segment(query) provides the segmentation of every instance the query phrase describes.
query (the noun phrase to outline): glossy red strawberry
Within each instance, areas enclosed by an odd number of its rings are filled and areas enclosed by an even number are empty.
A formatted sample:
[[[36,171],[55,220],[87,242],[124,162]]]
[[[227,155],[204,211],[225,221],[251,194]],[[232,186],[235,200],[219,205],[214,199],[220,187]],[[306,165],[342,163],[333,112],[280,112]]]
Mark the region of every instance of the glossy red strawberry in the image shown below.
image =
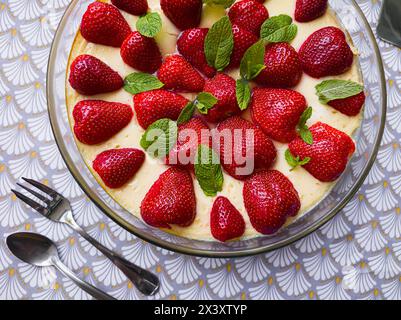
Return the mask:
[[[201,20],[202,10],[203,5],[202,0],[160,0],[160,4],[162,9],[164,13],[169,19],[178,29],[183,30],[199,26]]]
[[[253,121],[263,130],[266,135],[275,140],[283,143],[287,143],[293,140],[297,135],[296,128],[300,120],[301,116],[307,107],[306,101],[303,95],[295,91],[287,89],[280,89],[268,88],[270,89],[254,88],[251,104],[251,112]]]
[[[83,100],[76,104],[73,111],[74,125],[74,133],[79,141],[85,144],[92,145],[104,142],[106,141],[116,134],[129,124],[133,116],[133,112],[130,106],[128,105],[115,102],[109,102],[98,100]]]
[[[297,138],[289,144],[289,148],[292,154],[301,158],[299,159],[311,158],[310,162],[303,166],[305,169],[317,179],[323,182],[331,182],[337,180],[344,171],[350,157],[355,151],[355,145],[352,139],[346,134],[324,123],[319,122],[309,128],[313,136],[313,144],[311,145],[306,144],[302,139]]]
[[[196,155],[198,147],[201,144],[211,146],[211,138],[209,128],[205,121],[198,117],[194,117],[188,121],[188,122],[178,125],[178,137],[176,145],[172,149],[169,154],[168,158],[166,160],[166,164],[171,165],[176,165],[192,169]]]
[[[93,168],[99,175],[107,187],[112,188],[119,188],[131,180],[141,167],[145,159],[145,155],[143,151],[131,148],[124,148],[120,149],[113,149],[102,152],[97,156],[93,162]]]
[[[223,138],[227,134],[228,138],[220,139],[220,157],[222,165],[226,172],[233,177],[239,180],[243,180],[250,176],[256,169],[269,169],[276,158],[276,149],[273,143],[260,129],[250,122],[238,116],[234,116],[220,123],[217,127],[218,131]],[[227,141],[232,142],[227,144]]]
[[[335,27],[326,27],[315,32],[304,42],[299,51],[299,57],[301,61],[304,72],[315,78],[341,74],[349,70],[353,62],[353,53],[347,42],[343,31]]]
[[[155,227],[164,228],[171,228],[171,225],[178,225],[183,227],[191,225],[195,218],[196,212],[196,200],[191,176],[187,170],[178,168],[170,168],[162,174],[152,186],[142,201],[140,209],[143,220],[148,224]]]
[[[162,56],[158,46],[156,42],[153,38],[149,38],[141,35],[138,31],[133,32],[126,38],[121,47],[120,53],[122,58],[125,63],[137,70],[148,73],[152,73],[156,72],[162,63]]]
[[[216,123],[228,118],[233,115],[238,114],[241,112],[238,105],[236,97],[236,83],[234,79],[229,76],[222,73],[219,73],[213,78],[206,81],[204,88],[204,92],[208,92],[218,99],[217,104],[210,109],[205,117],[209,122]]]
[[[301,63],[299,59],[298,54],[292,46],[287,43],[277,43],[266,46],[264,62],[266,67],[255,80],[259,85],[270,87],[290,88],[296,86],[300,81],[303,73]]]
[[[238,68],[243,57],[248,48],[254,44],[258,41],[258,37],[252,33],[244,29],[242,29],[237,25],[233,25],[232,29],[233,33],[234,45],[233,50],[228,68]]]
[[[216,73],[215,69],[208,65],[205,54],[204,50],[204,46],[205,38],[208,32],[209,28],[193,28],[185,31],[181,34],[177,42],[177,48],[180,54],[190,63],[207,77],[213,77]]]
[[[296,21],[301,22],[308,22],[314,20],[323,15],[324,15],[327,9],[328,5],[328,0],[297,0],[296,2],[295,17]]]
[[[298,193],[289,179],[280,172],[275,170],[263,171],[256,173],[245,182],[243,192],[244,204],[249,216],[252,226],[259,232],[266,235],[275,234],[285,223],[287,218],[296,216],[301,208],[300,199]]]
[[[245,231],[245,223],[244,219],[241,214],[232,204],[227,198],[219,196],[214,202],[210,215],[210,226],[211,232],[214,238],[222,242],[230,240],[241,237]]]
[[[164,88],[178,91],[189,92],[202,92],[205,82],[205,81],[198,71],[192,67],[193,66],[180,55],[172,55],[166,57],[163,63],[158,72],[158,76],[159,80],[165,84]]]
[[[81,94],[86,95],[93,95],[115,91],[123,87],[123,80],[119,74],[102,61],[93,56],[84,54],[77,57],[72,63],[70,67],[69,84],[70,82],[71,87]]]
[[[116,47],[120,47],[125,38],[128,36],[131,31],[130,27],[125,19],[117,8],[110,4],[96,1],[88,6],[87,10],[84,14],[81,22],[80,31],[82,35],[87,41],[99,44]]]
[[[260,30],[262,25],[269,16],[268,11],[264,5],[256,1],[252,0],[243,0],[235,3],[230,9],[228,13],[231,23],[236,25],[240,28],[248,31],[252,33],[258,37],[260,36]]]
[[[116,7],[133,15],[141,16],[142,15],[146,14],[148,10],[148,5],[147,0],[111,0],[112,4],[116,6]]]
[[[344,114],[350,116],[357,116],[361,111],[361,110],[365,103],[366,97],[364,92],[362,92],[357,95],[348,98],[342,99],[333,100],[328,103],[328,105],[334,108]]]
[[[154,122],[165,117],[172,120],[177,120],[182,110],[187,104],[189,101],[181,95],[165,90],[153,90],[134,95],[134,108],[137,116],[137,120],[140,126],[145,129]]]

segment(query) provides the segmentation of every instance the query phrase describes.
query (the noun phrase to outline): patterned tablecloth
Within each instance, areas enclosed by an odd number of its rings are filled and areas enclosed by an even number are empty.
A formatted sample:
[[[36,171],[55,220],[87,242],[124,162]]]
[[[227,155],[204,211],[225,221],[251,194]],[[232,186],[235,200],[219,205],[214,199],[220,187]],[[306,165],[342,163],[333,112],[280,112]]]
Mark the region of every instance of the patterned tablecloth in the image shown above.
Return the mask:
[[[53,139],[46,108],[45,79],[49,50],[55,29],[70,0],[10,0],[0,3],[0,241],[0,299],[90,299],[88,295],[52,269],[40,269],[26,264],[13,257],[6,247],[4,239],[6,235],[16,231],[31,231],[41,233],[57,241],[62,260],[82,277],[120,299],[134,299],[143,298],[121,272],[94,248],[67,227],[52,223],[40,217],[19,202],[10,191],[20,176],[32,177],[53,186],[72,201],[77,220],[93,237],[138,264],[159,274],[162,288],[155,298],[160,299],[289,299],[401,299],[401,214],[400,210],[401,184],[401,50],[379,41],[381,52],[384,60],[388,87],[389,112],[384,139],[376,162],[362,189],[342,212],[320,230],[293,245],[271,253],[240,259],[213,259],[190,257],[163,250],[140,240],[125,231],[107,218],[87,199],[66,168]],[[377,24],[382,0],[358,0],[374,31]]]

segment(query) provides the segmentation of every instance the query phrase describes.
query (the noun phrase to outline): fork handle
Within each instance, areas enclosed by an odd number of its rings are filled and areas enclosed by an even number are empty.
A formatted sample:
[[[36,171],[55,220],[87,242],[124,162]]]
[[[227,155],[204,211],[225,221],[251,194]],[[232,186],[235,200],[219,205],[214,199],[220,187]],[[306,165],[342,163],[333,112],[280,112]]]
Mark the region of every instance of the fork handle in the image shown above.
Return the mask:
[[[152,273],[134,264],[122,257],[118,255],[103,245],[84,231],[74,220],[71,215],[70,219],[66,219],[65,222],[69,225],[83,237],[100,251],[114,263],[125,275],[136,287],[140,292],[147,296],[154,295],[158,291],[160,284],[158,277]]]

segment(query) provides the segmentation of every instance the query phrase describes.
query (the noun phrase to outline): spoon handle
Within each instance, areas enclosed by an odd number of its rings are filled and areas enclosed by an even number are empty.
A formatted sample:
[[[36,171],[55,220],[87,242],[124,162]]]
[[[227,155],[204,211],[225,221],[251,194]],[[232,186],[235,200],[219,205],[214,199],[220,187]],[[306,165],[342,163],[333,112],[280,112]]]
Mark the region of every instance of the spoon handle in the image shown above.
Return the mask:
[[[73,282],[83,290],[94,297],[95,299],[100,300],[116,300],[116,299],[104,292],[90,284],[82,280],[75,275],[68,267],[63,264],[60,260],[56,259],[54,262],[54,266],[62,273],[66,276],[70,278]]]

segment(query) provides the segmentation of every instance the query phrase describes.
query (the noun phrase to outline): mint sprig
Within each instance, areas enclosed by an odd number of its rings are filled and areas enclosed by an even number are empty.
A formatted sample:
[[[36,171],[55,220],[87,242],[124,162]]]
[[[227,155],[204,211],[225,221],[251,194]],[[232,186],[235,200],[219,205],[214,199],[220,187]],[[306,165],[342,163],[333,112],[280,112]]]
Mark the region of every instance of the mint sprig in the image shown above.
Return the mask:
[[[207,62],[209,65],[219,71],[225,70],[223,69],[229,65],[234,45],[233,35],[231,22],[227,16],[226,16],[215,22],[208,32],[205,39],[204,49]]]
[[[184,123],[190,120],[192,117],[196,109],[202,114],[207,114],[210,109],[214,107],[214,106],[218,101],[218,99],[211,94],[207,92],[200,92],[194,101],[189,102],[186,106],[181,112],[178,118],[177,123],[179,125]]]
[[[173,121],[169,119],[164,118],[156,121],[150,125],[142,136],[140,143],[141,147],[147,151],[150,155],[156,158],[164,158],[170,151],[176,143],[178,135],[178,131],[177,124]]]
[[[322,104],[326,104],[334,100],[341,99],[345,99],[357,95],[363,91],[364,89],[363,85],[355,82],[344,80],[336,80],[326,80],[322,82],[316,86],[316,93],[319,98],[319,100]]]
[[[211,148],[205,145],[200,144],[198,147],[196,159],[194,167],[195,169],[195,175],[197,179],[199,184],[206,196],[212,197],[217,195],[217,192],[222,191],[224,179],[220,162],[219,157],[215,151]]]
[[[160,31],[162,27],[162,20],[159,14],[155,12],[149,12],[138,19],[136,24],[136,28],[139,33],[146,37],[152,38],[156,36]]]
[[[285,158],[288,164],[290,165],[291,169],[290,171],[292,171],[296,169],[297,167],[306,165],[307,164],[311,161],[311,157],[307,157],[301,160],[299,156],[295,157],[288,148],[285,153]]]
[[[261,38],[265,40],[266,42],[271,43],[286,42],[290,42],[296,37],[298,30],[297,26],[293,22],[292,18],[287,15],[278,15],[280,16],[275,16],[268,19],[264,22],[261,28]]]
[[[203,0],[203,3],[209,5],[218,5],[222,6],[227,9],[227,8],[231,7],[235,0]]]
[[[136,72],[128,75],[124,80],[124,90],[132,94],[137,94],[143,92],[154,90],[162,88],[165,85],[156,77],[146,73]]]
[[[302,140],[306,143],[310,145],[314,144],[313,143],[313,136],[309,128],[306,124],[309,119],[311,118],[313,111],[312,107],[308,107],[303,113],[297,126],[297,130]]]

